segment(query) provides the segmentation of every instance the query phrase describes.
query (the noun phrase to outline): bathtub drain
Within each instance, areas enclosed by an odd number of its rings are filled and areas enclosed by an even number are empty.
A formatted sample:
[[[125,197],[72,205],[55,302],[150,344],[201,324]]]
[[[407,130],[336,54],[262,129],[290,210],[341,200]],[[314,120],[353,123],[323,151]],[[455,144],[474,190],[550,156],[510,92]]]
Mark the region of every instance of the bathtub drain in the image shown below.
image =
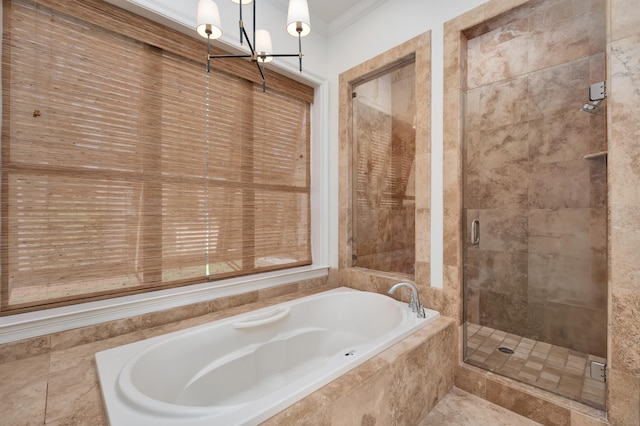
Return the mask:
[[[355,355],[355,351],[353,350],[351,351],[350,351],[344,354],[345,357],[347,357]]]

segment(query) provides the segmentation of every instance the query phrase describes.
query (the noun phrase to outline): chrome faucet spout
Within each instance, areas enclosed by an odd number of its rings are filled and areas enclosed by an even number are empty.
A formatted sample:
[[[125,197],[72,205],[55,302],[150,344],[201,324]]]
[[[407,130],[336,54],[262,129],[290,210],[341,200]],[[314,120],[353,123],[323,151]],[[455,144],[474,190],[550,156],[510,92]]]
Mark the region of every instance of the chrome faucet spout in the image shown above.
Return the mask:
[[[407,287],[411,290],[412,294],[411,299],[409,303],[409,307],[412,311],[412,312],[416,313],[419,318],[425,318],[425,312],[422,304],[419,299],[418,290],[414,283],[408,282],[398,282],[391,287],[387,293],[391,295],[395,293],[395,291],[402,287]]]

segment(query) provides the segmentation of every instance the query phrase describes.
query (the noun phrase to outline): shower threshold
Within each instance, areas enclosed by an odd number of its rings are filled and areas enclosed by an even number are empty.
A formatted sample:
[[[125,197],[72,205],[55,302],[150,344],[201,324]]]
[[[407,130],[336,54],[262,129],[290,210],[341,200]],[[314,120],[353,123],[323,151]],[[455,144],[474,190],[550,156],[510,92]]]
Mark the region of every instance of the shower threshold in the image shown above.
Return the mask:
[[[468,323],[467,328],[467,357],[465,361],[470,364],[499,374],[555,393],[599,409],[605,410],[606,384],[591,378],[590,367],[592,361],[606,363],[605,359],[592,355],[511,334],[484,326]],[[505,349],[511,350],[514,354],[510,354]]]

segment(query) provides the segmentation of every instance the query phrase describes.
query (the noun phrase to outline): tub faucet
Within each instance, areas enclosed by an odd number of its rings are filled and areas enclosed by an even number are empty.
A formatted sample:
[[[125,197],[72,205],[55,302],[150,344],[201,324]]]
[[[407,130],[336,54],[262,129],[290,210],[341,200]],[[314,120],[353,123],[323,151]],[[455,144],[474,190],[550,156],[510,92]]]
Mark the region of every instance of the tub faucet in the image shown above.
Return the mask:
[[[424,308],[419,299],[417,287],[413,283],[409,282],[398,282],[392,286],[388,292],[390,295],[394,294],[397,289],[403,287],[408,287],[412,290],[412,295],[409,304],[410,309],[416,314],[418,318],[425,318],[425,313]]]

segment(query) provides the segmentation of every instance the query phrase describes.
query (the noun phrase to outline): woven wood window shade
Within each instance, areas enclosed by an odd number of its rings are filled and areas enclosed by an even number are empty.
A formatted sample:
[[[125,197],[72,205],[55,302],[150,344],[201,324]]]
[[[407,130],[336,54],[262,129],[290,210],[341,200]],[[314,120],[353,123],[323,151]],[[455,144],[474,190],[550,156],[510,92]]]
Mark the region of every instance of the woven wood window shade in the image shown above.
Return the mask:
[[[19,0],[4,0],[2,170],[2,285],[0,313],[7,314],[290,267],[310,264],[309,157],[310,90],[269,72],[270,90],[266,93],[246,76],[248,63],[215,69],[207,76],[202,61],[203,51],[196,61],[192,53],[203,44],[97,0],[58,2]],[[171,44],[178,40],[184,42],[184,52]]]

